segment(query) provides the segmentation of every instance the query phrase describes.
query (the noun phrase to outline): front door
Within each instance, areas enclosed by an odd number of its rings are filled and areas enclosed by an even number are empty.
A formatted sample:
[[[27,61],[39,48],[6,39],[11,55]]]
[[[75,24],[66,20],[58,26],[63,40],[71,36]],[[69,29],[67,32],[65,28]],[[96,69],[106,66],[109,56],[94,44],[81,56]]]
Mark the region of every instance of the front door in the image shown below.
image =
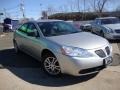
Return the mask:
[[[39,34],[35,25],[33,24],[35,23],[29,23],[27,30],[27,34],[31,33],[29,32],[34,32],[35,34],[31,36],[29,35],[27,35],[25,44],[27,45],[25,45],[27,49],[27,52],[31,55],[36,58],[40,58],[41,45],[40,44],[40,37],[37,35]]]

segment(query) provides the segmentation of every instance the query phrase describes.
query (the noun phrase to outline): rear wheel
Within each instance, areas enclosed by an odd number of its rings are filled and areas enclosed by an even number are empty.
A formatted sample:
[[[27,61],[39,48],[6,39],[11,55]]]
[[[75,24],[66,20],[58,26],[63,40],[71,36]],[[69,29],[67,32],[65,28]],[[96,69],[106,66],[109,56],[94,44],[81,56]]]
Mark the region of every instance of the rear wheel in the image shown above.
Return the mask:
[[[61,69],[59,63],[57,59],[54,55],[48,55],[44,58],[43,63],[43,67],[44,71],[48,73],[48,74],[52,76],[56,76],[61,74]]]

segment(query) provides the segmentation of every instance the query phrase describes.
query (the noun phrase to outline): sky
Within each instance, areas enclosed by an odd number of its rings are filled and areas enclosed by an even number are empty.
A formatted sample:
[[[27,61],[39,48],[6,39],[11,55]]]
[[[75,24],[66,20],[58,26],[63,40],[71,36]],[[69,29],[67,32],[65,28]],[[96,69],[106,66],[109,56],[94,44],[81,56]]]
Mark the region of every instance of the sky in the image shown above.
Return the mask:
[[[24,0],[24,6],[25,16],[29,18],[39,19],[37,18],[41,17],[41,11],[46,10],[47,10],[48,7],[51,7],[55,9],[53,10],[57,12],[59,9],[59,11],[62,10],[60,11],[64,10],[66,12],[70,12],[71,9],[70,6],[74,1],[74,4],[76,0]],[[21,0],[0,0],[0,12],[5,12],[9,14],[9,16],[17,18],[22,18],[22,14],[20,10],[20,4]],[[120,3],[120,0],[116,0],[116,1],[114,0],[114,4],[112,1],[112,3],[108,3],[107,6],[107,10],[112,10],[116,8]],[[86,5],[87,3],[86,8],[92,9],[90,8],[89,8],[91,4],[88,2],[87,1],[89,1],[90,0],[86,0],[86,3]],[[83,10],[83,4],[81,1],[81,5],[80,3],[81,10]],[[77,9],[75,9],[72,11],[77,11]],[[74,8],[75,5],[71,6]]]

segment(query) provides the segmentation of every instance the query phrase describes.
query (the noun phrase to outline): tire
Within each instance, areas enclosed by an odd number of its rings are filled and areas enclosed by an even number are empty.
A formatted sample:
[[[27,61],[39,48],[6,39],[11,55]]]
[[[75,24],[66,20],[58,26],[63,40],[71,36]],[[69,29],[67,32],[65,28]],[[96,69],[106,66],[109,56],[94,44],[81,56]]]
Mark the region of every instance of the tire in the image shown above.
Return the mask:
[[[93,30],[89,31],[93,34],[94,34]]]
[[[61,69],[59,63],[57,59],[54,55],[46,55],[43,59],[42,66],[43,64],[43,69],[48,75],[53,76],[59,76],[61,73]]]
[[[104,34],[104,32],[102,30],[100,33],[100,36],[105,37]]]
[[[91,28],[90,32],[93,34],[95,34],[93,28]]]

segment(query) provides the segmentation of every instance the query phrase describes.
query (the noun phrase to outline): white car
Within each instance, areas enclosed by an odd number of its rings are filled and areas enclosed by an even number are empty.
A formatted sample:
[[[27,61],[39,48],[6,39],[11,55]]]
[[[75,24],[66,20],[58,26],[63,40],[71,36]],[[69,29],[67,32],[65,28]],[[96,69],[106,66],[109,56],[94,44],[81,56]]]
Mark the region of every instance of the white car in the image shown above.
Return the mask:
[[[111,40],[120,39],[120,23],[119,18],[115,17],[105,17],[101,18],[96,18],[92,24],[92,32],[96,34]]]

